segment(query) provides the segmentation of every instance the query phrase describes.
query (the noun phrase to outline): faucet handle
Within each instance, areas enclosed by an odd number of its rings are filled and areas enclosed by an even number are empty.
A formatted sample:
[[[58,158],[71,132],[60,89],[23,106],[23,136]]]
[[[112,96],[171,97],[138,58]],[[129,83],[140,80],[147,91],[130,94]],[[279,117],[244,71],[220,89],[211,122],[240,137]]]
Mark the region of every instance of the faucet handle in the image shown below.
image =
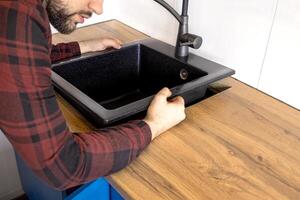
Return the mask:
[[[188,33],[184,34],[180,37],[180,46],[187,46],[191,47],[195,49],[199,49],[202,44],[202,40],[203,41],[202,37],[192,34]]]

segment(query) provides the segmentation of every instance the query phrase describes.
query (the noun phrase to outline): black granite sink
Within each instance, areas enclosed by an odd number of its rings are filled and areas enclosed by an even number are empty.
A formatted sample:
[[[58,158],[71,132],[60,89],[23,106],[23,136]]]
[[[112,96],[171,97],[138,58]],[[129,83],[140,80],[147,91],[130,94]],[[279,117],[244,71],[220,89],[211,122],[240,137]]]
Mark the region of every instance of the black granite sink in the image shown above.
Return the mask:
[[[130,117],[146,110],[154,95],[163,87],[169,87],[172,91],[174,96],[180,95],[184,97],[187,106],[203,97],[209,84],[223,78],[234,74],[233,70],[213,62],[192,54],[185,60],[174,58],[175,47],[154,39],[148,39],[140,41],[131,43],[124,46],[119,50],[115,50],[111,49],[103,52],[99,52],[75,58],[52,65],[52,79],[55,86],[59,93],[67,99],[98,127],[102,127],[110,125]]]

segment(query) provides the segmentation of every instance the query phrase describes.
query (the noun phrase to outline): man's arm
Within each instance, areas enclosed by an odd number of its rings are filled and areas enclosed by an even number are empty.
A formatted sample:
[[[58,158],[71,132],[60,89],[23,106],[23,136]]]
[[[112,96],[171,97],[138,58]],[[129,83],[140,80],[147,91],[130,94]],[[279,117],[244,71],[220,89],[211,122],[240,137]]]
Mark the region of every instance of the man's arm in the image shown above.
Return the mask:
[[[80,55],[88,52],[101,51],[111,47],[118,49],[122,47],[121,46],[122,42],[120,40],[111,38],[101,38],[99,39],[95,39],[77,42],[61,43],[55,44],[57,45],[52,45],[51,52],[51,59],[52,63],[65,59]]]
[[[59,43],[55,45],[52,45],[51,52],[51,60],[53,63],[60,60],[66,59],[72,57],[77,56],[81,54],[80,47],[78,42],[71,42],[67,43]]]

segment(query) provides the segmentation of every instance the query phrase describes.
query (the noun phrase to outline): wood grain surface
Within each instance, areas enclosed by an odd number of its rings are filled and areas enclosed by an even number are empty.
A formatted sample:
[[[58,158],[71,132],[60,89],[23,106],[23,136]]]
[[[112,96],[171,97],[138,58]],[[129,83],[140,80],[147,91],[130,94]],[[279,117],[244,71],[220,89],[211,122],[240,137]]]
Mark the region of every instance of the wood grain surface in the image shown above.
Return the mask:
[[[300,200],[300,111],[293,108],[271,97],[232,78],[228,78],[214,84],[215,90],[231,87],[186,109],[187,119],[183,122],[155,139],[139,157],[126,168],[106,178],[127,199],[147,200],[172,199],[218,200],[225,199],[236,199],[240,200],[253,199],[273,199],[284,200],[289,199]],[[84,28],[78,29],[75,33],[68,36],[54,35],[53,39],[54,43],[75,40],[81,40],[99,37],[114,36],[125,42],[142,39],[147,36],[115,20],[97,24]],[[62,98],[58,97],[59,102],[68,123],[72,131],[84,131],[94,129],[79,113]]]

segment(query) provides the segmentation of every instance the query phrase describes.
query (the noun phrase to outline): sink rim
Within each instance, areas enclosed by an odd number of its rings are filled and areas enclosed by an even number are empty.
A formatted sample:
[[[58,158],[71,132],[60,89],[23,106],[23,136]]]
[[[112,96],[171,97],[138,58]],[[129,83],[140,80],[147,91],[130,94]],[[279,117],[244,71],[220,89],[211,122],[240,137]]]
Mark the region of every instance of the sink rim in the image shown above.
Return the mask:
[[[143,45],[169,57],[189,66],[200,70],[208,74],[200,77],[186,83],[170,88],[172,92],[172,96],[176,96],[199,87],[207,87],[211,83],[234,74],[235,71],[226,67],[191,53],[187,59],[175,58],[175,47],[173,46],[153,38],[146,39],[135,41],[125,44],[123,46],[120,50],[116,49],[108,49],[104,51],[85,54],[71,59],[52,64],[51,68],[80,60],[103,55],[120,51],[124,48],[133,46],[134,45]],[[124,118],[129,115],[135,114],[143,111],[147,108],[154,96],[153,94],[147,97],[130,103],[114,109],[107,109],[92,99],[63,78],[51,69],[51,78],[54,86],[63,92],[68,91],[67,95],[81,105],[89,110],[91,114],[101,118],[104,124],[109,124]]]

